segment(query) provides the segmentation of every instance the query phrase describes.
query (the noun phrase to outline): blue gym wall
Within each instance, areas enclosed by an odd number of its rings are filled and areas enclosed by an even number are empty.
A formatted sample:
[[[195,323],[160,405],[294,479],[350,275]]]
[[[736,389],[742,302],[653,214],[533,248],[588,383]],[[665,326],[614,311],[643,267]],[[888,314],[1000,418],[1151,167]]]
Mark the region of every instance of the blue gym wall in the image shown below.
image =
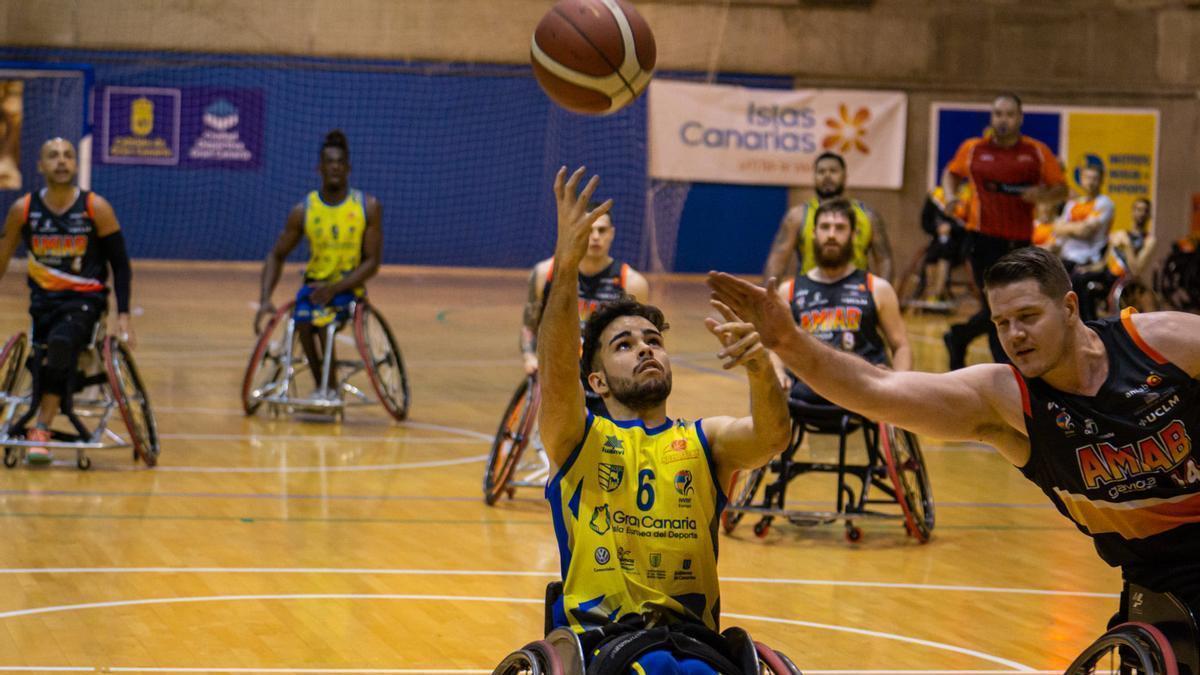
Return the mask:
[[[550,184],[557,166],[585,164],[603,178],[598,196],[615,198],[614,219],[618,227],[614,256],[643,263],[643,222],[647,188],[644,98],[618,114],[598,119],[560,111],[540,92],[527,67],[299,58],[0,48],[0,60],[57,61],[92,64],[98,89],[106,85],[259,89],[264,96],[263,160],[256,169],[235,169],[94,165],[93,187],[111,200],[128,234],[132,256],[147,258],[222,260],[260,260],[272,244],[290,207],[319,183],[315,168],[319,140],[328,129],[343,128],[351,142],[352,184],[379,197],[384,207],[386,263],[523,268],[552,253],[554,213]],[[682,213],[674,259],[674,271],[701,272],[715,267],[744,273],[760,271],[773,232],[786,206],[786,189],[694,184]],[[32,170],[36,147],[49,135],[44,111],[28,96],[21,160],[27,185],[42,185]],[[763,87],[790,88],[790,78],[726,74],[717,81]],[[0,192],[0,206],[6,209],[19,192]],[[669,73],[662,76],[695,79],[696,73]]]

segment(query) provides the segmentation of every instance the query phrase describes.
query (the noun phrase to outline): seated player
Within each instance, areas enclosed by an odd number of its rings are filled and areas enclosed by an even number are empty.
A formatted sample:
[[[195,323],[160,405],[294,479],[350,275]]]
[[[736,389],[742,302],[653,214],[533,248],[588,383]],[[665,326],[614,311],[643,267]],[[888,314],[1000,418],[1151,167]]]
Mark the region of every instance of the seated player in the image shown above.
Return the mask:
[[[912,353],[894,289],[887,281],[856,267],[853,261],[853,244],[857,217],[852,205],[843,199],[823,203],[816,211],[813,243],[816,266],[806,274],[800,274],[779,288],[779,294],[789,303],[795,323],[803,330],[836,349],[853,353],[876,365],[890,365],[897,370],[911,370]],[[791,397],[813,404],[828,404],[802,381],[793,377]],[[781,382],[789,382],[781,361],[771,355]]]
[[[46,140],[40,151],[38,169],[45,178],[47,187],[18,199],[8,211],[0,254],[0,276],[4,275],[17,244],[23,241],[27,247],[33,348],[29,365],[35,372],[41,401],[34,429],[28,430],[27,441],[45,442],[51,439],[49,427],[64,398],[73,395],[74,378],[80,353],[88,344],[96,323],[108,306],[106,279],[111,266],[118,312],[117,324],[121,338],[132,348],[135,342],[129,315],[131,271],[123,235],[111,204],[98,194],[76,187],[77,157],[74,146],[63,138]],[[26,455],[29,463],[44,464],[53,460],[48,447],[30,447]]]
[[[1108,239],[1108,249],[1103,266],[1073,276],[1073,284],[1080,297],[1081,306],[1088,305],[1094,309],[1096,304],[1108,296],[1114,284],[1121,279],[1136,280],[1146,268],[1156,242],[1150,227],[1151,202],[1147,199],[1141,198],[1134,202],[1132,209],[1132,225],[1130,229],[1117,230],[1110,233]],[[1119,308],[1113,307],[1109,309],[1114,312]]]
[[[339,129],[327,134],[320,148],[318,168],[322,182],[320,190],[311,191],[303,201],[295,205],[289,214],[283,232],[266,258],[262,274],[260,306],[255,318],[255,332],[261,332],[263,319],[274,315],[277,310],[271,302],[272,293],[279,280],[285,259],[303,238],[307,238],[311,254],[305,268],[303,284],[297,294],[293,316],[316,386],[320,389],[324,348],[322,328],[334,321],[343,322],[348,318],[348,306],[352,301],[365,295],[365,282],[377,273],[382,257],[381,204],[376,198],[349,186],[348,177],[351,169],[347,139]]]
[[[586,253],[579,264],[578,285],[578,305],[581,330],[587,319],[601,304],[618,300],[624,295],[643,300],[648,299],[648,280],[629,265],[615,260],[611,257],[610,252],[615,236],[615,230],[610,216],[606,213],[593,223]],[[551,257],[538,263],[531,272],[520,342],[526,375],[536,373],[538,367],[536,337],[545,299],[548,295],[553,281],[555,259]],[[602,413],[599,396],[587,388],[588,407],[598,413]]]
[[[967,205],[970,200],[970,183],[966,183],[961,187],[956,207],[947,212],[943,189],[939,186],[928,195],[922,211],[922,228],[932,237],[923,260],[923,282],[926,307],[947,307],[950,299],[949,286],[951,270],[962,263],[965,233],[964,221],[967,215]]]
[[[554,181],[559,216],[554,283],[549,290],[539,331],[538,351],[543,402],[539,411],[541,439],[557,470],[546,489],[561,555],[563,594],[552,609],[556,626],[568,626],[585,638],[603,627],[607,631],[686,625],[681,631],[704,636],[720,651],[716,526],[726,499],[721,486],[729,484],[733,471],[761,466],[788,443],[790,423],[785,398],[755,333],[744,322],[705,320],[708,328],[732,354],[725,366],[744,365],[749,373],[751,416],[742,418],[671,419],[666,412],[672,383],[671,366],[663,335],[667,327],[661,310],[627,299],[601,306],[589,318],[583,332],[583,364],[591,388],[603,399],[609,415],[595,415],[586,409],[579,373],[578,277],[594,224],[611,208],[611,199],[591,210],[585,207],[599,180],[594,176],[579,195],[582,167],[567,179],[564,167]],[[692,673],[741,672],[710,657],[684,656],[663,643],[637,659],[642,673],[685,672]]]
[[[1104,256],[1108,245],[1108,238],[1113,219],[1114,205],[1109,197],[1100,193],[1105,170],[1099,165],[1090,165],[1080,169],[1079,175],[1084,194],[1067,202],[1054,229],[1054,239],[1058,242],[1057,251],[1072,278],[1073,289],[1082,301],[1090,298],[1087,285],[1093,273],[1102,272],[1105,266]],[[1080,301],[1080,318],[1087,322],[1096,318],[1095,303]]]

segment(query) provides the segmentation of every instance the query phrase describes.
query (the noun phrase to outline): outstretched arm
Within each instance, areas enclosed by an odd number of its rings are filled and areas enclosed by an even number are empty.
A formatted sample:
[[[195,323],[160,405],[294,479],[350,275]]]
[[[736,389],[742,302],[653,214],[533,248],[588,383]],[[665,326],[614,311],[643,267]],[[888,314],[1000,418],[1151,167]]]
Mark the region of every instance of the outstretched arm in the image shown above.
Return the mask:
[[[796,207],[787,212],[781,222],[764,268],[764,280],[772,277],[781,278],[785,276],[794,254],[797,240],[804,222],[804,207]]]
[[[762,466],[774,455],[784,450],[790,438],[790,418],[785,393],[776,375],[767,350],[763,346],[759,335],[751,324],[741,321],[730,309],[720,302],[713,302],[713,306],[725,317],[723,323],[710,317],[705,319],[706,327],[722,342],[726,370],[739,365],[745,366],[749,378],[751,415],[747,418],[713,417],[703,420],[703,428],[714,455],[720,484],[727,487],[734,471]]]
[[[383,238],[381,225],[382,211],[380,202],[375,197],[368,197],[366,204],[366,222],[363,233],[362,255],[358,266],[336,282],[314,290],[311,296],[312,301],[319,305],[327,304],[337,295],[358,288],[377,273],[382,260],[382,246]]]
[[[286,257],[299,244],[304,232],[304,204],[300,203],[293,207],[287,218],[284,230],[265,259],[261,280],[261,286],[259,306],[254,322],[255,334],[260,333],[262,320],[275,314],[276,310],[271,301],[272,294],[279,280]]]
[[[587,205],[599,182],[598,176],[592,176],[582,191],[577,192],[585,170],[582,166],[567,178],[564,166],[557,173],[554,184],[557,207],[557,242],[555,252],[555,279],[546,298],[538,335],[537,345],[542,401],[538,415],[541,438],[550,459],[560,466],[565,463],[574,447],[583,439],[586,423],[583,388],[580,379],[580,333],[577,290],[578,284],[578,267],[586,252],[593,222],[610,210],[612,202],[611,198],[589,212]]]
[[[979,441],[996,446],[1006,458],[1021,467],[1028,459],[1028,443],[1025,437],[1021,392],[1010,366],[983,365],[943,374],[893,371],[873,366],[857,356],[835,350],[796,328],[785,303],[777,295],[773,279],[766,289],[723,273],[710,273],[708,281],[715,299],[728,305],[739,317],[754,324],[767,347],[775,351],[782,361],[816,392],[835,403],[879,421],[886,421],[915,432],[946,440]]]

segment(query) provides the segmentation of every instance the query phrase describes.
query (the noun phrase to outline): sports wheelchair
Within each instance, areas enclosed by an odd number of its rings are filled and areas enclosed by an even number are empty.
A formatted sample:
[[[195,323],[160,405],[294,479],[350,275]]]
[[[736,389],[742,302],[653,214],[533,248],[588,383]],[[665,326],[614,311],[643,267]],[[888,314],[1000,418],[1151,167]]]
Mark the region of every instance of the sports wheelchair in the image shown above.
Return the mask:
[[[1127,584],[1125,595],[1128,599],[1127,616],[1124,621],[1116,617],[1110,622],[1110,629],[1087,648],[1065,671],[1065,675],[1090,675],[1094,673],[1114,673],[1148,675],[1200,675],[1200,632],[1195,615],[1174,595],[1153,592],[1134,584]]]
[[[650,645],[637,645],[638,634],[631,630],[613,631],[608,627],[580,635],[568,628],[554,626],[553,606],[562,593],[562,581],[554,581],[547,586],[544,622],[545,638],[530,643],[508,655],[493,671],[493,675],[583,675],[590,665],[584,654],[615,655],[616,651],[603,645],[620,646],[623,656],[612,659],[630,662],[648,650],[660,648],[661,642]],[[740,670],[720,675],[802,675],[800,671],[786,655],[752,639],[743,629],[733,627],[721,632],[726,658]],[[630,669],[628,663],[610,663],[599,671],[606,673],[627,673]],[[622,645],[615,644],[621,640],[626,640]],[[672,639],[681,634],[672,633]]]
[[[27,429],[38,413],[42,396],[38,364],[46,349],[45,345],[33,345],[30,350],[28,336],[24,331],[11,336],[0,350],[0,402],[4,406],[0,418],[0,443],[4,448],[4,465],[11,469],[24,460],[28,449],[35,446],[76,451],[76,467],[84,471],[91,468],[90,450],[132,449],[133,461],[141,460],[148,468],[156,465],[160,450],[156,424],[147,393],[128,348],[115,336],[105,334],[106,315],[101,315],[93,329],[92,339],[80,355],[75,373],[67,383],[72,395],[61,397],[60,410],[72,427],[72,432],[51,430],[51,441],[31,441],[26,439]],[[110,421],[117,412],[126,429],[127,439],[110,429]],[[82,418],[95,419],[95,426],[90,430]]]
[[[410,403],[410,392],[403,359],[390,327],[378,311],[363,298],[350,303],[348,310],[353,337],[352,341],[360,360],[334,360],[334,345],[345,322],[334,321],[324,327],[322,368],[318,387],[308,396],[300,396],[298,379],[311,368],[292,314],[295,302],[290,302],[277,311],[259,337],[243,378],[242,401],[245,415],[254,415],[265,402],[272,416],[298,411],[330,415],[341,422],[347,407],[380,403],[397,422],[406,419]],[[372,399],[367,390],[373,390],[378,399]]]
[[[517,388],[504,412],[490,451],[483,481],[483,491],[485,502],[493,506],[505,492],[511,500],[517,487],[543,488],[550,474],[550,464],[540,444],[536,431],[540,394],[536,375],[529,375]],[[532,444],[534,451],[531,456],[527,456],[526,451]]]
[[[811,526],[844,521],[846,538],[851,542],[859,541],[864,533],[853,521],[864,518],[902,519],[908,534],[921,543],[929,541],[934,525],[934,507],[929,478],[916,436],[886,423],[876,423],[836,405],[815,403],[789,396],[792,425],[791,441],[786,449],[762,468],[738,472],[728,493],[730,501],[722,516],[723,530],[730,535],[748,513],[762,516],[752,529],[759,538],[766,536],[775,518],[781,517],[796,525]],[[786,497],[789,483],[798,476],[812,472],[837,474],[836,506],[834,511],[802,511],[786,508]],[[806,434],[835,434],[839,437],[836,463],[797,460],[795,456],[800,449]],[[867,455],[866,465],[847,464],[848,441],[855,432],[861,432]],[[883,512],[875,507],[886,506],[898,507],[898,512]],[[873,492],[883,493],[881,497],[873,497]]]

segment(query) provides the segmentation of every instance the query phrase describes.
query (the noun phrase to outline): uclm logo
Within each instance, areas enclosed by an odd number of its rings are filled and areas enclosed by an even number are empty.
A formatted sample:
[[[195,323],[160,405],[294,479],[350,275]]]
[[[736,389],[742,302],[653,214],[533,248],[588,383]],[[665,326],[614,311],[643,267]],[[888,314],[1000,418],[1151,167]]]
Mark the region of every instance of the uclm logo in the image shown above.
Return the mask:
[[[843,102],[839,107],[839,116],[826,118],[825,123],[832,131],[829,135],[825,136],[822,141],[823,148],[827,150],[833,150],[843,155],[855,150],[865,155],[870,153],[869,147],[864,141],[871,116],[869,110],[865,107],[861,107],[851,115],[848,107]]]

